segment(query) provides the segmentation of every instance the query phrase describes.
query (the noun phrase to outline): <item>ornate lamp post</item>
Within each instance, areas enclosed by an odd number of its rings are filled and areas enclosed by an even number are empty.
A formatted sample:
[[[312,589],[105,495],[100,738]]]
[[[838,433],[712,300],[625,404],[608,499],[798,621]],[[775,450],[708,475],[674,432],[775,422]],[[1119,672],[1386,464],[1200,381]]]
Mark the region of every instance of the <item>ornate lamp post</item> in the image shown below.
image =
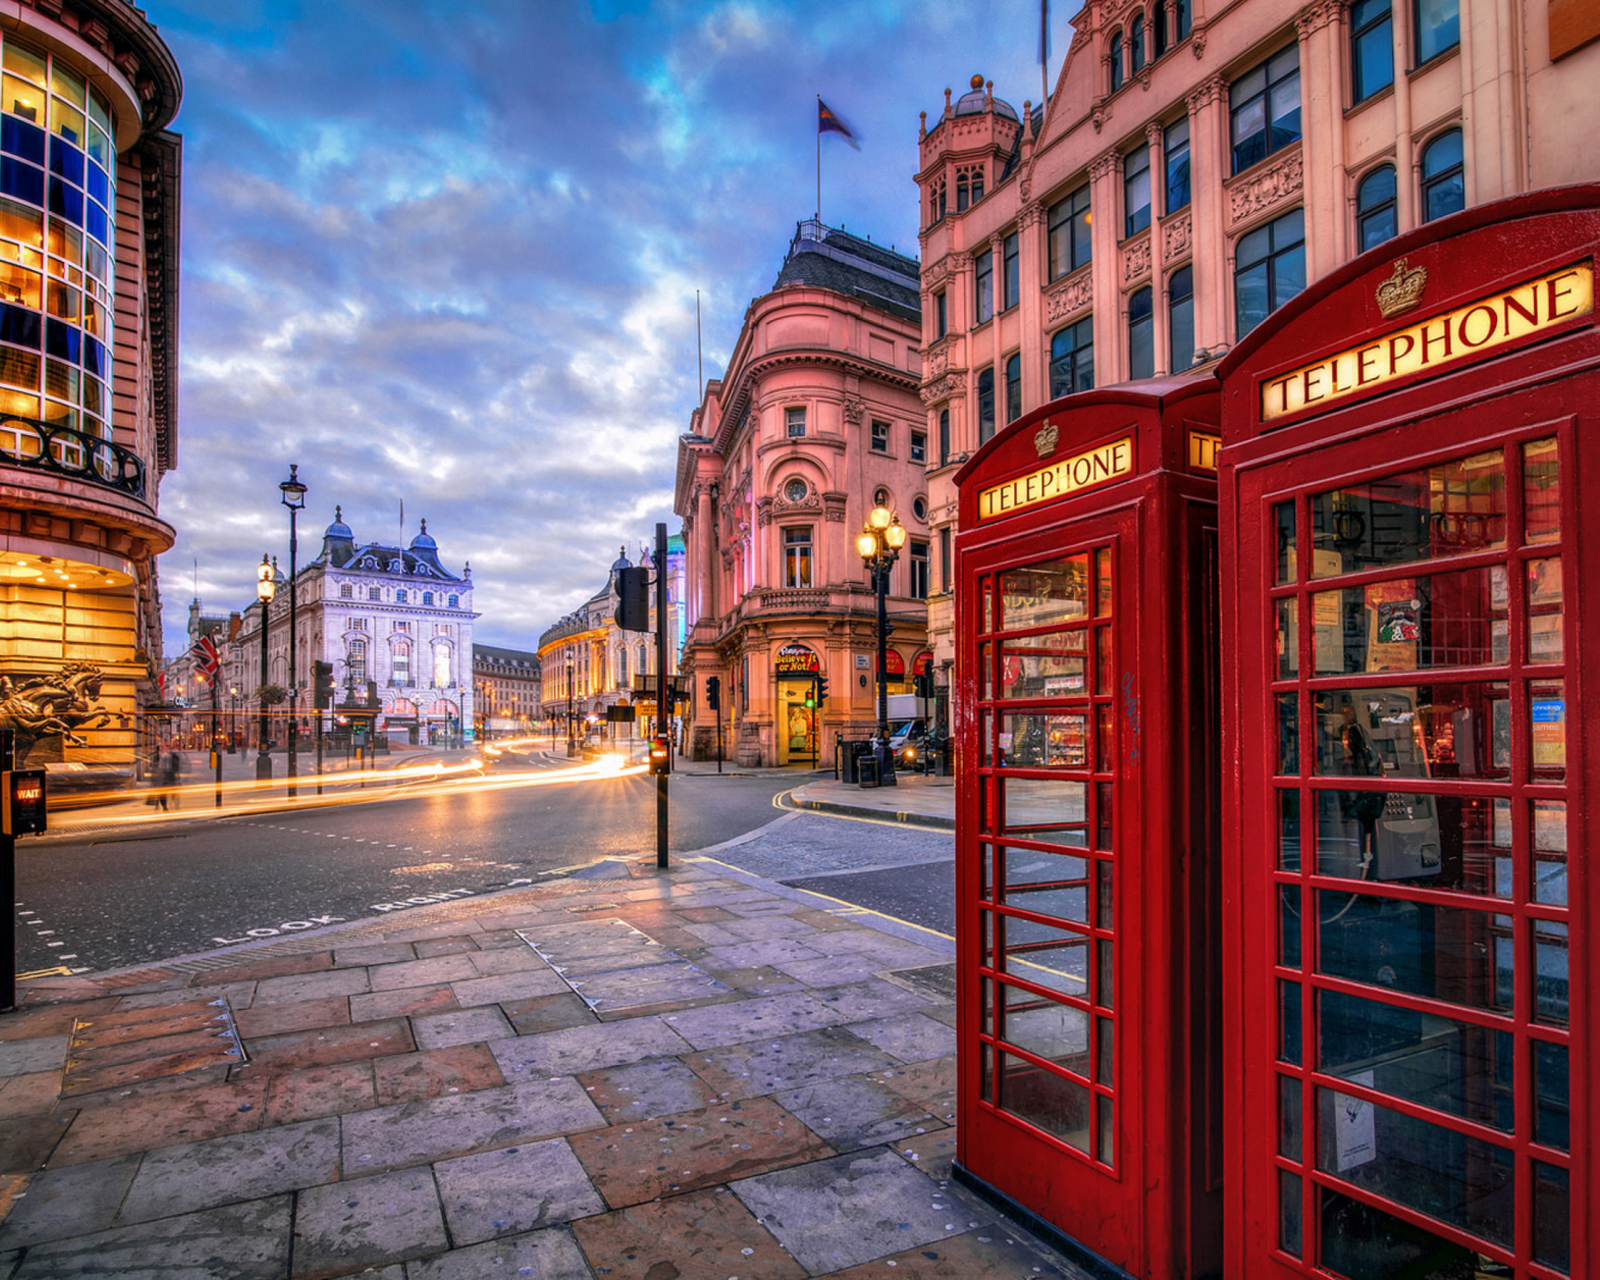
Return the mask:
[[[288,480],[280,482],[281,502],[289,511],[291,524],[290,549],[290,571],[288,581],[289,603],[289,702],[290,711],[288,735],[287,794],[292,799],[296,796],[295,780],[297,773],[297,707],[298,687],[296,650],[297,542],[297,513],[304,508],[307,486],[297,479],[297,465],[291,463],[291,474]]]
[[[237,715],[239,692],[239,688],[236,684],[229,687],[230,703],[229,753],[237,755],[239,751],[237,735]]]
[[[887,596],[890,573],[907,538],[907,534],[897,515],[881,505],[870,513],[867,523],[857,541],[857,548],[867,567],[876,593],[877,611],[877,733],[886,744],[888,737],[887,710]]]
[[[260,677],[258,687],[259,712],[257,733],[258,739],[257,781],[271,781],[272,767],[267,745],[269,728],[267,705],[261,695],[268,682],[268,616],[270,602],[275,593],[274,569],[265,553],[257,572],[257,591],[261,609]]]
[[[573,664],[569,658],[566,665],[567,703],[567,716],[568,732],[567,755],[569,759],[576,755],[574,732],[573,709],[573,699],[574,669]]]

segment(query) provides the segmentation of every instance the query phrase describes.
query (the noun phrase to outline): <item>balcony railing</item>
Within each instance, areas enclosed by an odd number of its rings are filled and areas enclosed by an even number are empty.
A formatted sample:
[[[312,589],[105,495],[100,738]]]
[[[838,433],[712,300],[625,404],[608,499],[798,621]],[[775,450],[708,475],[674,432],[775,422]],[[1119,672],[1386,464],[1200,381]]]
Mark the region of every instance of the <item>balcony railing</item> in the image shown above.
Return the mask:
[[[61,425],[10,415],[0,415],[0,463],[60,476],[114,490],[141,499],[145,497],[145,467],[136,454],[119,444]]]

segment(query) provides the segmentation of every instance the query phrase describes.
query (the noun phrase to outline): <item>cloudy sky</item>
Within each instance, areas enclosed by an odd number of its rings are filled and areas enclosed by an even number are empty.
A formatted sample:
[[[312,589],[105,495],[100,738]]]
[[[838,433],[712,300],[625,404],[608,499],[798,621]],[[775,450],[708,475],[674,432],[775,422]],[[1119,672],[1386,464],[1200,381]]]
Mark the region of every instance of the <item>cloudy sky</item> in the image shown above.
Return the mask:
[[[412,537],[424,517],[447,565],[472,564],[480,641],[533,649],[541,629],[596,590],[622,541],[634,550],[671,511],[676,441],[696,403],[695,289],[702,291],[705,377],[719,376],[749,300],[770,288],[795,227],[815,206],[815,97],[817,93],[861,135],[861,151],[823,138],[823,219],[916,254],[917,118],[981,71],[1009,101],[1038,100],[1037,5],[855,0],[705,4],[562,0],[147,0],[146,11],[175,52],[186,82],[176,128],[185,138],[179,468],[162,483],[161,513],[179,532],[162,565],[169,654],[176,651],[195,584],[208,612],[239,608],[253,598],[253,568],[265,550],[287,565],[288,522],[275,487],[295,461],[310,489],[301,523],[301,562],[315,554],[337,502],[359,539],[385,538]],[[1071,38],[1065,18],[1053,16],[1053,71]]]

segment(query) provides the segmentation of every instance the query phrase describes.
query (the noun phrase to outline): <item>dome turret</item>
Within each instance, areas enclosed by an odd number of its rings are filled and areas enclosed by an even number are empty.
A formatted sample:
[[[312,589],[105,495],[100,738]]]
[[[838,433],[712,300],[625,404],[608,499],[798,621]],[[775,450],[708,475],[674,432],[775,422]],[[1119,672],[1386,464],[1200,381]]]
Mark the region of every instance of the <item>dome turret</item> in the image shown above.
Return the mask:
[[[420,531],[413,539],[408,549],[414,552],[422,551],[437,552],[437,542],[427,533],[426,520],[422,519],[420,523]]]

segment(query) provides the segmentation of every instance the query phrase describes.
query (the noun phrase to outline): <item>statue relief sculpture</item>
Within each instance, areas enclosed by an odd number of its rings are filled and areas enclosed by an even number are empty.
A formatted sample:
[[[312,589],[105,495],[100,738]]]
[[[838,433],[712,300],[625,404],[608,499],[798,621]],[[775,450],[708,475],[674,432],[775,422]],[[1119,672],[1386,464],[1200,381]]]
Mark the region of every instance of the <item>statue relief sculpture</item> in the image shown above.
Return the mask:
[[[110,713],[93,705],[100,695],[104,675],[96,665],[72,661],[51,674],[24,677],[14,682],[10,676],[0,676],[0,728],[14,731],[14,760],[17,767],[23,767],[35,745],[42,739],[57,737],[71,745],[84,745],[86,741],[77,735],[76,730],[94,727],[109,719]]]

